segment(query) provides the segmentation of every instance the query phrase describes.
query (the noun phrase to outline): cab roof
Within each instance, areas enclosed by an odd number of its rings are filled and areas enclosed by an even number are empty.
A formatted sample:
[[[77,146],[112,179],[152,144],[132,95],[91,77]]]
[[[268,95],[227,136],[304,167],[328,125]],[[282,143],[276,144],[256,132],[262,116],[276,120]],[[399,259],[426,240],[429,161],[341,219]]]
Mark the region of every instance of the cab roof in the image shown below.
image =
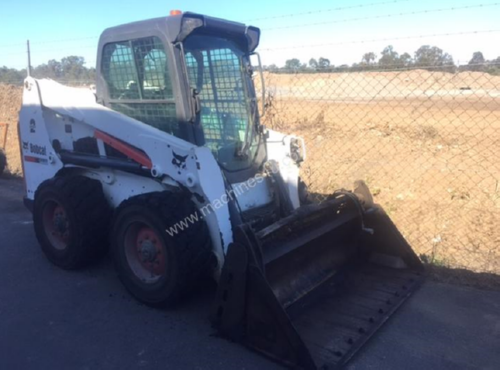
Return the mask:
[[[207,34],[232,39],[244,49],[250,52],[254,51],[258,46],[260,37],[260,29],[240,23],[189,12],[179,15],[162,17],[139,21],[108,28],[101,34],[99,42],[100,51],[104,45],[111,42],[118,42],[137,38],[150,36],[159,32],[165,35],[166,39],[171,43],[181,42],[188,36],[193,33],[202,34]]]

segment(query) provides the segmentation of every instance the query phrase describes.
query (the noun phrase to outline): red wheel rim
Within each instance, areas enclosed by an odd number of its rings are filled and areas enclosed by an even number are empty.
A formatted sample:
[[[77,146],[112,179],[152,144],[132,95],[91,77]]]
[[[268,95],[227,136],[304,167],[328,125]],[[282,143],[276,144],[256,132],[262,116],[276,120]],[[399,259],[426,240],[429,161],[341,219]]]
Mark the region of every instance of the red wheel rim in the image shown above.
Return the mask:
[[[53,247],[58,250],[62,250],[66,249],[69,243],[71,235],[69,218],[65,209],[61,204],[54,200],[50,200],[45,203],[43,207],[42,214],[43,226],[45,234]]]
[[[128,265],[136,277],[143,282],[149,284],[155,283],[166,275],[167,268],[166,249],[163,240],[153,228],[141,222],[136,222],[128,226],[125,236],[125,254]]]

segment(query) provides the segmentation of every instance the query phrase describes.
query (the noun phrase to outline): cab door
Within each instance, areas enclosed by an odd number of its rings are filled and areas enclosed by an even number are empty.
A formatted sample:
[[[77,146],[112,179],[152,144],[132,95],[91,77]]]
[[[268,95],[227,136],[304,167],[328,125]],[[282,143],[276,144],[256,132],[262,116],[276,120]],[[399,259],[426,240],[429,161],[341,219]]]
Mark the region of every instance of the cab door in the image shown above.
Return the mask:
[[[103,98],[103,105],[174,136],[190,141],[192,128],[183,119],[183,113],[178,104],[179,98],[176,94],[175,88],[172,63],[161,39],[156,36],[150,36],[129,40],[106,43],[102,49],[101,72],[106,87]]]

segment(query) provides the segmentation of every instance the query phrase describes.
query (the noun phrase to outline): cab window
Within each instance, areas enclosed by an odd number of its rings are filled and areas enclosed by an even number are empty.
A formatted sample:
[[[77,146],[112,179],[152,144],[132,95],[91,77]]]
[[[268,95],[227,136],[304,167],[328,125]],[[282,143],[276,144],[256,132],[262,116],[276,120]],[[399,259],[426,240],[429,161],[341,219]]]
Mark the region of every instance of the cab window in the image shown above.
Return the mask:
[[[103,51],[102,64],[102,72],[107,84],[110,106],[113,109],[168,133],[178,136],[179,131],[172,85],[169,73],[169,68],[166,53],[162,42],[157,36],[106,44]]]

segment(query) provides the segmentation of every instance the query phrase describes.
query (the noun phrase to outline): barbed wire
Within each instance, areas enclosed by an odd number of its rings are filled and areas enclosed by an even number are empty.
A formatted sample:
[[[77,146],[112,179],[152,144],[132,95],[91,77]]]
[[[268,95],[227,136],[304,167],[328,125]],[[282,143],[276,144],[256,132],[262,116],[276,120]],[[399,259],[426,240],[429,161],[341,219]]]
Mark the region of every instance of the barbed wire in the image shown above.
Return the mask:
[[[416,35],[399,37],[389,38],[354,40],[344,41],[332,43],[311,44],[305,45],[304,44],[291,46],[287,46],[272,48],[264,48],[258,50],[260,51],[267,51],[271,52],[280,50],[297,49],[312,48],[326,46],[332,46],[356,44],[363,44],[387,41],[391,41],[415,39],[419,39],[435,37],[446,37],[478,34],[493,33],[500,32],[500,28],[499,30],[490,30],[470,31],[451,33]],[[36,56],[38,54],[56,51],[60,51],[62,48],[56,48],[52,49],[33,50],[32,55]],[[0,54],[0,57],[14,55],[26,54],[26,51],[19,52]],[[95,48],[96,44],[89,45],[75,46],[75,49],[88,48]]]
[[[291,49],[300,49],[327,46],[341,45],[360,44],[373,43],[377,42],[401,40],[418,39],[436,37],[446,37],[467,35],[476,34],[495,33],[500,32],[500,29],[498,30],[467,31],[463,32],[450,33],[434,34],[420,35],[408,36],[389,38],[385,38],[366,40],[354,40],[342,42],[301,45],[288,46],[272,48],[267,48],[261,49],[258,51],[267,51],[271,52],[275,51]]]
[[[275,19],[315,14],[329,12],[353,9],[363,8],[375,6],[379,5],[383,5],[399,3],[411,1],[412,0],[394,0],[390,1],[387,1],[375,3],[354,5],[355,6],[338,7],[334,8],[317,10],[313,11],[308,11],[300,13],[288,14],[259,18],[257,18],[246,20],[246,22],[261,20]],[[30,40],[30,45],[40,45],[58,43],[78,41],[100,38],[98,34],[93,36],[82,37],[74,38],[58,39],[44,40],[42,41]],[[25,42],[20,42],[20,43],[0,45],[0,48],[21,47],[25,47]]]
[[[415,11],[395,13],[380,15],[360,17],[342,19],[329,21],[310,23],[282,26],[278,27],[264,28],[261,29],[268,31],[296,28],[307,27],[311,27],[323,25],[353,22],[367,20],[371,20],[389,18],[393,18],[403,16],[419,15],[423,14],[427,14],[450,11],[454,11],[478,8],[483,8],[488,7],[499,6],[500,3],[491,3],[489,4],[483,4],[471,5],[456,7],[442,8],[434,9],[430,9]]]
[[[399,16],[423,14],[437,12],[461,10],[466,9],[496,6],[500,5],[500,3],[491,3],[489,4],[481,4],[447,8],[433,9],[429,9],[420,11],[404,12],[374,16],[351,18],[331,21],[303,24],[286,26],[282,27],[261,28],[268,31],[273,30],[286,29],[300,27],[314,26],[328,24],[343,23],[353,21],[357,21],[392,17]],[[370,7],[380,5],[392,4],[411,1],[409,0],[395,0],[383,2],[354,5],[352,6],[340,7],[310,11],[259,18],[250,19],[246,21],[264,20],[275,19],[299,16],[309,15],[344,10]],[[98,34],[93,36],[90,36],[74,38],[58,39],[44,40],[42,41],[30,40],[31,46],[87,40],[100,38]],[[0,48],[19,47],[25,47],[25,42],[20,43],[0,45]],[[26,51],[11,53],[6,55],[20,54]]]
[[[364,8],[382,5],[394,4],[398,3],[407,2],[411,0],[393,0],[391,1],[378,2],[366,4],[351,5],[353,6],[338,7],[311,11],[306,11],[299,13],[292,13],[280,15],[249,19],[245,20],[245,22],[278,19],[291,17],[312,15],[313,14],[325,13],[329,12],[347,10]]]
[[[298,24],[279,27],[263,28],[263,30],[270,31],[295,28],[319,26],[329,24],[345,23],[365,20],[389,18],[393,17],[424,14],[452,11],[499,6],[500,3],[496,3],[489,3],[456,7],[433,9],[429,9],[418,11],[405,12],[395,13],[373,16],[360,17],[321,22]],[[340,7],[307,12],[300,14],[311,14],[358,8],[409,1],[410,0],[394,0],[394,1],[356,5],[354,6]],[[57,43],[80,41],[85,40],[96,39],[100,36],[90,36],[86,37],[50,40],[37,42],[31,42],[31,47],[39,45],[45,45]],[[300,15],[298,12],[293,14],[287,14],[280,16],[253,19],[256,20],[282,18]],[[25,54],[26,50],[2,54],[1,56],[7,56]],[[56,49],[48,49],[34,50],[38,53],[57,51],[61,48]],[[8,45],[0,45],[1,48],[26,46],[19,44],[12,44]],[[95,44],[80,46],[74,48],[94,48]],[[322,46],[331,44],[321,44]]]

